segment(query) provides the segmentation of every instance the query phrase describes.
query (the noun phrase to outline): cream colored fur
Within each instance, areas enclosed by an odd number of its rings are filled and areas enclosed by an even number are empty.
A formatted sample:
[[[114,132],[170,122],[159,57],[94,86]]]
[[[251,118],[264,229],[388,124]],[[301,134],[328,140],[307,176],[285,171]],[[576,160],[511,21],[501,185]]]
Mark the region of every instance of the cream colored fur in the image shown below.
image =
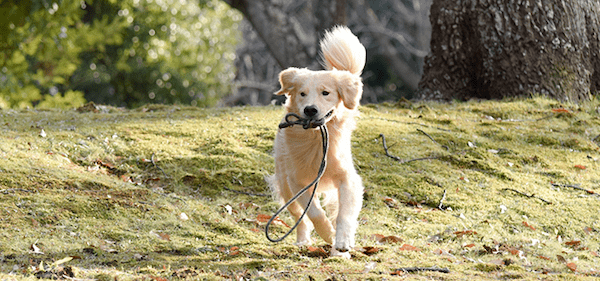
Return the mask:
[[[312,71],[307,69],[289,68],[280,73],[281,89],[275,94],[288,96],[284,106],[288,113],[292,112],[307,118],[304,109],[310,106],[317,107],[316,119],[323,118],[330,112],[333,113],[325,119],[329,134],[329,150],[327,156],[327,166],[319,184],[317,193],[326,196],[330,205],[327,209],[336,216],[330,222],[320,200],[314,200],[305,217],[297,229],[297,246],[311,243],[310,235],[313,228],[317,234],[328,243],[333,244],[332,255],[339,255],[350,258],[348,251],[354,247],[355,241],[354,237],[358,226],[357,219],[362,205],[363,187],[362,182],[353,165],[351,150],[351,134],[355,127],[355,120],[363,86],[360,76],[365,63],[365,48],[347,27],[336,27],[325,35],[321,43],[323,64],[327,71]],[[319,128],[305,130],[299,125],[278,130],[274,146],[275,174],[268,179],[273,191],[282,201],[287,201],[316,177],[322,156],[322,146]],[[296,219],[300,218],[313,190],[309,190],[294,203],[287,208]]]

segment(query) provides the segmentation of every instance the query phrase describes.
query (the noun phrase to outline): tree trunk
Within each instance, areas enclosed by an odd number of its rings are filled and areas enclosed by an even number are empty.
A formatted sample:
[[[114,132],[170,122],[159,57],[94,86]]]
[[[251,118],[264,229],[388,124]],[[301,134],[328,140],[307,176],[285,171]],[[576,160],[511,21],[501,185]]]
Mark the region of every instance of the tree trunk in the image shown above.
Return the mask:
[[[366,26],[380,32],[372,32],[372,35],[376,41],[380,48],[381,52],[390,63],[390,65],[393,70],[406,85],[413,91],[417,89],[420,77],[420,74],[414,71],[411,67],[408,62],[403,59],[398,52],[398,48],[393,45],[390,37],[383,32],[386,30],[385,26],[380,22],[375,13],[364,0],[354,0],[353,2],[355,10],[364,26]]]
[[[295,1],[259,0],[255,1],[247,0],[224,0],[232,7],[242,12],[265,43],[269,51],[283,69],[291,66],[302,67],[318,67],[317,57],[318,41],[322,32],[337,24],[345,24],[345,0],[309,1]]]
[[[534,93],[539,93],[556,99],[575,102],[589,99],[600,90],[600,46],[599,31],[600,5],[597,0],[474,0],[455,1],[434,0],[431,10],[430,19],[432,26],[431,52],[425,59],[423,76],[419,84],[420,90],[418,95],[419,99],[462,100],[472,98],[495,99],[514,96],[525,96]]]
[[[247,21],[252,26],[251,30],[242,25],[245,44],[241,45],[238,51],[236,82],[233,93],[223,100],[225,105],[258,104],[267,104],[275,99],[281,102],[285,98],[271,94],[278,88],[277,78],[279,70],[291,67],[306,67],[312,69],[320,69],[318,54],[318,42],[324,31],[336,25],[342,25],[346,23],[346,0],[309,1],[279,0],[225,0],[229,5],[243,13]],[[261,42],[255,39],[257,35]],[[266,45],[266,51],[262,49]]]

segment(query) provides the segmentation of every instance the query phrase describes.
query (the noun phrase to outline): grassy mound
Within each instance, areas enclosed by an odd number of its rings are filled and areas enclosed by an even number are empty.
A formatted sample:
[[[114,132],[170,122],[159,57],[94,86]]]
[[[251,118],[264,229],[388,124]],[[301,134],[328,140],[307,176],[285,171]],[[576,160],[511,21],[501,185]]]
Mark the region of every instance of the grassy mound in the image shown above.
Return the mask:
[[[272,145],[283,109],[279,107],[204,109],[170,106],[149,106],[133,111],[90,106],[74,111],[0,111],[0,279],[63,278],[110,280],[144,279],[149,280],[193,279],[282,280],[298,279],[333,280],[416,278],[439,278],[447,280],[482,279],[538,279],[546,276],[571,279],[593,279],[600,275],[600,162],[600,108],[597,103],[577,106],[540,98],[513,101],[442,104],[401,102],[397,104],[364,106],[353,140],[355,164],[366,185],[365,199],[352,261],[328,257],[329,247],[319,238],[312,247],[295,247],[293,237],[275,245],[266,240],[263,230],[266,221],[279,205],[271,199],[263,177],[273,172]],[[293,222],[286,212],[273,229],[281,235]],[[406,272],[410,268],[447,268],[451,272],[426,271]],[[388,149],[385,153],[382,134]]]

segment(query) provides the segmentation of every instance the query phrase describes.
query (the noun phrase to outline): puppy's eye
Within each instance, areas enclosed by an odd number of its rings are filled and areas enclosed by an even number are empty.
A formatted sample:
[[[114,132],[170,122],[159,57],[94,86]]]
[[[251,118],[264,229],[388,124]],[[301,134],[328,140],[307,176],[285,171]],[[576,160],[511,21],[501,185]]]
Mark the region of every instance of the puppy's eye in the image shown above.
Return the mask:
[[[324,96],[326,96],[330,94],[328,91],[323,91],[322,94]]]
[[[300,93],[300,95],[303,97],[307,95],[303,92]]]

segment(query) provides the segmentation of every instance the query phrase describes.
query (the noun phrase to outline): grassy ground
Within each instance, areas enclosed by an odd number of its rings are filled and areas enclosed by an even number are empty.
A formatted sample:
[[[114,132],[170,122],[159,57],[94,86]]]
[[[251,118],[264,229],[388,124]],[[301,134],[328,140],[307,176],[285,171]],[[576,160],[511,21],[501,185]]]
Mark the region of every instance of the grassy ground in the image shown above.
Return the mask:
[[[230,279],[243,280],[274,280],[439,279],[443,280],[524,279],[591,280],[600,276],[600,162],[600,108],[597,102],[579,106],[538,98],[513,101],[442,104],[401,102],[397,104],[364,106],[353,141],[355,163],[367,187],[353,259],[327,258],[329,248],[319,238],[312,247],[295,247],[293,237],[275,245],[267,241],[262,231],[266,221],[278,206],[268,195],[263,177],[273,172],[272,144],[283,109],[279,107],[204,109],[170,106],[150,106],[131,111],[104,107],[67,111],[0,111],[0,280],[51,278],[114,280]],[[398,269],[409,267],[447,267],[451,273],[430,271],[407,273]],[[273,231],[283,233],[292,222],[286,212]],[[385,155],[380,134],[385,136],[390,153],[406,161],[399,162]]]

